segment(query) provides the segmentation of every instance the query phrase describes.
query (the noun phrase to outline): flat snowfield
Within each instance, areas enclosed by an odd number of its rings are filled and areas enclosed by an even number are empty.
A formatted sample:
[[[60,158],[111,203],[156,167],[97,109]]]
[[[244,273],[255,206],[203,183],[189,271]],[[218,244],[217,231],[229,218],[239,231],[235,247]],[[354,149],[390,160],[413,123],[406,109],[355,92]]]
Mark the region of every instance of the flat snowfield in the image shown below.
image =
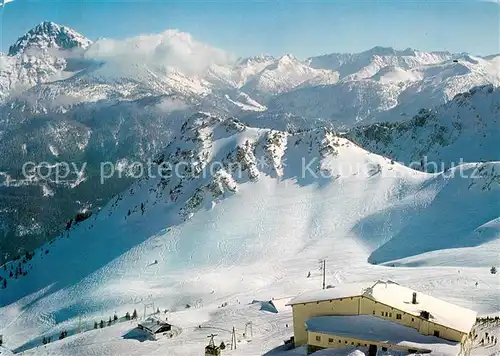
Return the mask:
[[[306,355],[303,348],[285,351],[282,343],[293,334],[291,309],[284,304],[301,292],[322,288],[319,260],[326,259],[326,283],[335,286],[350,282],[373,282],[379,279],[391,280],[449,302],[478,311],[480,315],[500,315],[499,275],[490,273],[490,267],[497,263],[500,244],[498,164],[494,163],[464,165],[465,174],[481,168],[479,177],[471,178],[418,172],[366,151],[344,139],[331,137],[320,130],[269,142],[269,137],[276,138],[267,130],[248,129],[227,136],[217,123],[213,129],[200,124],[201,143],[195,149],[210,161],[230,156],[235,147],[246,147],[245,142],[252,139],[256,147],[250,151],[239,150],[236,156],[246,158],[252,179],[220,173],[222,194],[210,194],[212,177],[182,181],[183,193],[174,198],[176,181],[168,182],[165,196],[158,195],[159,180],[140,181],[101,211],[37,251],[24,268],[28,275],[8,279],[8,287],[0,291],[0,332],[8,349],[27,355],[164,355],[175,356],[202,355],[212,333],[217,344],[224,340],[227,355]],[[137,321],[124,321],[124,314],[135,310],[140,318],[159,309],[161,317],[174,325],[172,336],[166,335],[156,341],[147,340],[135,330]],[[321,156],[319,169],[332,172],[330,178],[303,177],[300,173],[302,156],[308,159]],[[471,355],[497,355],[500,351],[500,344],[479,346],[476,341]],[[264,156],[271,151],[267,167],[251,166],[250,152]],[[490,324],[476,327],[480,333],[498,334],[499,329]],[[329,350],[332,355],[362,355],[360,350]],[[347,163],[351,166],[368,167],[367,171],[346,171]],[[235,327],[236,349],[231,350],[231,330]],[[62,330],[68,330],[68,338],[57,340]],[[322,155],[326,144],[336,153]],[[94,323],[102,320],[105,327],[94,330]],[[108,320],[116,314],[119,319],[108,326]],[[43,346],[42,339],[50,336],[52,342]],[[5,277],[11,268],[9,264],[0,274]]]

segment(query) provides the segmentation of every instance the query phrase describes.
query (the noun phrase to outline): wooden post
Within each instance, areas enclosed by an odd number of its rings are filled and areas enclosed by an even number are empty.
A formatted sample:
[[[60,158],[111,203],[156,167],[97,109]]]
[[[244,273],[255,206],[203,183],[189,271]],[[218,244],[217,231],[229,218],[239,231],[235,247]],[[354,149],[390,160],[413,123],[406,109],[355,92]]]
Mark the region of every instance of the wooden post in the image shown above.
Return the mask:
[[[237,344],[235,332],[235,330],[234,325],[232,330],[231,345],[231,350],[233,350],[233,345],[235,350],[237,348],[236,344]]]
[[[323,260],[323,281],[322,286],[323,284],[323,289],[327,288],[326,287],[326,260]]]

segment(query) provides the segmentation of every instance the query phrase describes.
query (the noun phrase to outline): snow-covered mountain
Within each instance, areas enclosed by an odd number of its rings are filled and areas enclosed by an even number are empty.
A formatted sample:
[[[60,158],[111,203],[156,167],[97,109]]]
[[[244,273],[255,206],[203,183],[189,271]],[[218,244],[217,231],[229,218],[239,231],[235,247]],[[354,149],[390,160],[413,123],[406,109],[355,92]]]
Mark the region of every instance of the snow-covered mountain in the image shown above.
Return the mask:
[[[73,69],[68,68],[68,63],[77,62],[77,57],[93,43],[80,34],[67,27],[61,26],[51,22],[43,22],[28,32],[9,48],[8,55],[0,55],[0,102],[12,94],[17,94],[29,88],[42,83],[66,78]]]
[[[9,56],[21,56],[27,54],[31,49],[34,53],[42,51],[67,51],[76,48],[80,48],[84,49],[88,47],[93,43],[90,40],[70,28],[56,24],[52,22],[42,22],[17,40],[15,44],[10,47],[8,52]]]
[[[253,94],[258,98],[263,97],[263,100],[266,100],[266,96],[271,96],[292,90],[302,84],[307,83],[310,85],[328,84],[335,83],[338,79],[338,74],[327,70],[314,69],[303,63],[289,53],[276,60],[245,83],[240,89],[252,95]]]
[[[286,113],[311,119],[318,118],[332,122],[337,127],[350,127],[360,122],[400,121],[411,117],[417,113],[421,108],[430,107],[448,102],[456,95],[467,91],[475,86],[491,84],[495,86],[500,85],[499,56],[488,59],[463,55],[454,59],[429,65],[424,65],[413,67],[408,67],[390,65],[381,67],[377,72],[371,71],[366,76],[357,72],[335,84],[301,88],[284,93],[272,99],[267,105],[270,112],[279,113]]]
[[[233,87],[235,88],[239,88],[246,84],[250,80],[263,71],[267,67],[274,64],[277,60],[273,57],[268,55],[261,55],[247,58],[239,58],[233,66],[213,66],[208,70],[207,77],[211,82],[220,83],[220,85]]]
[[[45,21],[20,38],[10,49],[9,54],[0,56],[0,204],[7,206],[0,211],[0,248],[12,257],[20,244],[29,249],[56,235],[80,210],[102,208],[110,198],[130,185],[130,180],[108,180],[105,185],[99,184],[99,166],[102,161],[121,162],[144,161],[167,146],[177,134],[184,120],[199,111],[230,117],[237,116],[248,126],[294,132],[299,128],[346,127],[378,121],[409,120],[423,108],[430,109],[477,85],[488,84],[498,87],[498,56],[480,57],[436,52],[430,53],[377,47],[359,54],[333,54],[301,61],[290,54],[277,58],[266,55],[237,59],[226,52],[195,40],[191,35],[176,30],[119,40],[101,38],[93,42],[69,28]],[[80,167],[86,162],[88,169],[85,177],[74,172],[67,183],[57,184],[49,179],[24,179],[21,174],[23,163],[31,161],[59,165],[63,162],[72,162]],[[479,150],[471,158],[471,162],[481,159],[483,151]],[[484,108],[483,118],[497,113]],[[389,150],[379,152],[400,159]],[[487,137],[494,137],[495,130],[490,132],[485,128]],[[452,109],[443,116],[457,114]]]
[[[441,63],[450,60],[457,56],[447,52],[424,52],[408,48],[404,50],[398,50],[388,47],[378,47],[359,53],[333,53],[309,58],[307,62],[311,67],[321,69],[328,69],[338,72],[341,79],[348,77],[356,79],[370,78],[385,67],[395,67],[407,70],[425,65],[431,65]]]
[[[236,60],[226,52],[198,42],[188,34],[171,29],[160,34],[126,39],[121,41],[102,39],[92,42],[69,28],[45,21],[20,38],[9,50],[9,55],[0,56],[0,101],[16,110],[44,113],[55,111],[65,111],[80,103],[131,101],[151,96],[169,94],[183,97],[186,105],[208,99],[231,108],[233,115],[249,109],[235,98],[242,95],[248,96],[253,108],[269,108],[269,115],[291,115],[330,121],[337,126],[351,126],[363,120],[381,121],[414,116],[421,107],[431,107],[448,101],[455,95],[478,85],[499,84],[498,57],[473,57],[466,54],[451,54],[447,52],[423,52],[411,49],[401,51],[379,46],[358,54],[330,54],[301,61],[290,54],[277,58],[265,55]]]
[[[450,102],[431,109],[423,109],[415,117],[408,121],[392,123],[379,123],[353,129],[346,135],[352,140],[370,151],[409,165],[413,162],[415,168],[432,172],[437,170],[433,163],[439,163],[437,171],[450,168],[453,164],[457,165],[462,162],[475,162],[496,161],[500,159],[498,145],[498,139],[500,135],[500,88],[487,85],[474,88],[467,92],[455,96]]]
[[[297,293],[320,286],[320,272],[316,272],[318,259],[328,258],[327,282],[335,285],[348,281],[367,281],[380,278],[388,278],[484,313],[498,313],[496,279],[488,269],[498,261],[499,236],[498,207],[500,196],[499,164],[495,162],[472,163],[453,168],[453,174],[420,172],[368,151],[326,129],[292,133],[248,127],[238,120],[199,112],[185,122],[174,140],[155,158],[154,175],[136,182],[89,219],[74,225],[51,242],[0,270],[7,287],[0,289],[0,323],[6,347],[30,356],[46,352],[54,355],[119,354],[178,355],[198,355],[207,342],[206,334],[217,330],[222,340],[227,341],[233,325],[238,329],[238,349],[232,352],[236,355],[263,355],[280,345],[291,333],[292,316],[285,303]],[[116,322],[100,331],[92,330],[92,324],[115,314],[121,317],[135,309],[141,313],[169,309],[168,318],[177,331],[173,337],[154,342],[138,342],[131,332],[133,324]],[[279,311],[275,314],[264,311],[251,301],[272,300]],[[69,331],[69,338],[42,346],[41,337],[58,336],[63,329]],[[242,334],[248,320],[253,322],[252,342],[246,342]],[[276,350],[276,355],[305,355],[305,350],[289,353]],[[483,347],[472,354],[482,355]]]

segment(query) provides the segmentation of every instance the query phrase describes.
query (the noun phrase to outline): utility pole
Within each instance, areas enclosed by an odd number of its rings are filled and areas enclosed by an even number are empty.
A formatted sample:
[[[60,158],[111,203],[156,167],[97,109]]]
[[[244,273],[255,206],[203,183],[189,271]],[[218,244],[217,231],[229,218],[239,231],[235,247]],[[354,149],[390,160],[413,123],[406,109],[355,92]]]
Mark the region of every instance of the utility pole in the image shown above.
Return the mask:
[[[320,269],[322,272],[322,289],[325,289],[326,287],[326,259],[322,259],[324,260],[320,260]]]

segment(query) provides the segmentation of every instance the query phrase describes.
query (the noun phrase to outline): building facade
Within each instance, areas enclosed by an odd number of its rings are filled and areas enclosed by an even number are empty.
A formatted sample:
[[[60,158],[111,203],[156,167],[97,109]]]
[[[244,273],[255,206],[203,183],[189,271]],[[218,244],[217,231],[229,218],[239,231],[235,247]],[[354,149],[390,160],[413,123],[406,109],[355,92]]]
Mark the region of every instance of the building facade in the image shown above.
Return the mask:
[[[293,314],[294,340],[296,346],[306,344],[311,339],[316,340],[317,335],[308,333],[306,322],[312,318],[320,316],[344,316],[369,315],[387,320],[417,330],[420,334],[434,336],[446,340],[464,342],[471,330],[476,318],[476,312],[456,306],[425,294],[416,292],[391,281],[379,281],[372,285],[348,285],[311,293],[306,293],[295,298],[288,304],[292,306]],[[322,342],[340,347],[338,341],[331,343],[327,340],[331,338],[319,336]],[[342,341],[353,344],[365,343],[354,339]]]
[[[403,346],[398,344],[387,342],[368,340],[356,337],[341,336],[323,332],[309,332],[307,344],[308,346],[308,353],[312,353],[325,348],[332,348],[363,347],[368,348],[373,345],[382,350],[389,349],[399,351],[405,351],[411,353],[417,353],[421,354],[430,353],[432,350],[426,348],[411,346]]]

